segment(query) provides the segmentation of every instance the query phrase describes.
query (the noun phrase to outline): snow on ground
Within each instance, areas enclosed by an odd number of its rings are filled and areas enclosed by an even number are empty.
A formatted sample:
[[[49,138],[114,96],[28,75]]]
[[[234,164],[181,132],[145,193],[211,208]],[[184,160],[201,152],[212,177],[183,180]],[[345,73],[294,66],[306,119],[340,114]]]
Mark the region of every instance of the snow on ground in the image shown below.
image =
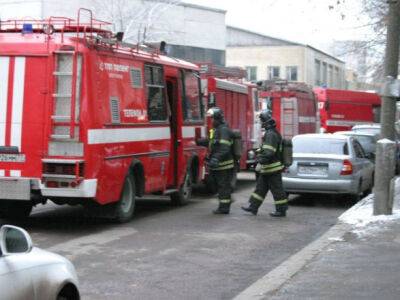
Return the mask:
[[[381,230],[385,229],[388,224],[396,220],[400,220],[400,208],[398,204],[399,202],[400,191],[397,189],[399,180],[396,183],[396,192],[395,203],[392,215],[383,215],[373,216],[373,203],[374,199],[373,194],[371,194],[355,205],[340,216],[339,220],[344,223],[350,224],[353,228],[352,232],[356,234],[360,237],[375,233]]]

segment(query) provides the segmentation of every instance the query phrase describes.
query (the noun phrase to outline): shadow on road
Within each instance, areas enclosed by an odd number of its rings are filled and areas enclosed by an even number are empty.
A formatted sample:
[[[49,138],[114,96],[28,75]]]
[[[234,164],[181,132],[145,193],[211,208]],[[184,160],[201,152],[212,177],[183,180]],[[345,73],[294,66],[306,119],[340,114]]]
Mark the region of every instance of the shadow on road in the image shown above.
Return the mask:
[[[322,207],[326,207],[341,208],[348,209],[356,203],[347,197],[343,196],[337,196],[321,194],[310,194],[308,195],[291,195],[289,198],[289,205],[291,206]]]

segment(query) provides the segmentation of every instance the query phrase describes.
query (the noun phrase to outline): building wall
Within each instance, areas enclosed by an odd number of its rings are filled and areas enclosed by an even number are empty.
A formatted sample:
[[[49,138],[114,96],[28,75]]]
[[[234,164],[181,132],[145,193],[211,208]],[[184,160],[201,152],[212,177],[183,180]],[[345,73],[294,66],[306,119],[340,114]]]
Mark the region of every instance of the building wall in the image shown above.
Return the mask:
[[[287,66],[298,66],[298,81],[305,81],[304,66],[304,48],[300,46],[251,46],[247,47],[243,46],[244,47],[228,47],[226,53],[227,66],[234,66],[246,68],[246,67],[253,66],[257,67],[257,80],[263,80],[268,79],[267,73],[269,66],[280,66],[280,77],[284,80]]]
[[[249,67],[257,67],[257,76],[256,80],[261,80],[272,79],[268,77],[268,66],[280,66],[280,79],[288,79],[286,76],[286,67],[297,66],[297,81],[304,82],[313,86],[326,84],[326,86],[334,88],[345,88],[345,84],[344,63],[340,62],[329,56],[310,47],[300,45],[298,46],[254,46],[232,47],[227,47],[227,54],[226,58],[228,66]],[[315,65],[316,59],[322,63],[326,63],[327,71],[327,79],[316,85],[317,75]],[[332,67],[332,74],[328,71]],[[322,68],[319,75],[322,77]]]
[[[153,18],[146,24],[147,28],[146,42],[159,42],[163,40],[171,45],[172,55],[185,59],[191,59],[195,61],[207,61],[224,65],[225,61],[226,34],[225,11],[188,4],[176,5],[170,5],[154,0],[127,0],[128,7],[123,11],[127,16],[132,16],[126,20],[125,25],[135,18],[135,13],[140,15],[139,11],[143,9],[144,5],[157,8],[152,13]],[[94,17],[110,22],[115,21],[110,19],[110,12],[106,12],[98,5],[103,1],[109,6],[109,0],[70,0],[62,5],[60,0],[43,0],[39,1],[23,0],[0,0],[0,15],[2,19],[31,17],[35,19],[46,18],[50,16],[63,16],[77,19],[77,12],[80,7],[85,7],[93,9]],[[139,29],[143,35],[143,24],[133,21],[130,27],[130,42],[137,42]],[[114,31],[119,30],[119,26],[113,26]],[[87,15],[83,14],[83,20],[88,20]],[[130,9],[132,13],[128,14]]]
[[[306,77],[308,83],[314,86],[325,86],[331,88],[346,89],[345,78],[345,64],[323,53],[307,47],[306,54],[306,62],[307,66]],[[319,62],[320,64],[319,72],[317,71],[316,62]],[[326,77],[325,79],[324,72],[324,65],[326,65]],[[329,71],[332,67],[332,73]]]

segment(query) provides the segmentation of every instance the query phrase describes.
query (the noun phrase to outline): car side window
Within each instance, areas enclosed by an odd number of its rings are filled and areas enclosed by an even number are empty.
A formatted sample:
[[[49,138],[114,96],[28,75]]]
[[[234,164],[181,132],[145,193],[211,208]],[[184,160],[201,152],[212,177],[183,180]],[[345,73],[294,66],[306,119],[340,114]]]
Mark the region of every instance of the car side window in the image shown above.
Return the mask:
[[[357,141],[353,141],[353,145],[356,155],[356,157],[361,158],[365,158],[365,154],[363,150],[361,145]]]

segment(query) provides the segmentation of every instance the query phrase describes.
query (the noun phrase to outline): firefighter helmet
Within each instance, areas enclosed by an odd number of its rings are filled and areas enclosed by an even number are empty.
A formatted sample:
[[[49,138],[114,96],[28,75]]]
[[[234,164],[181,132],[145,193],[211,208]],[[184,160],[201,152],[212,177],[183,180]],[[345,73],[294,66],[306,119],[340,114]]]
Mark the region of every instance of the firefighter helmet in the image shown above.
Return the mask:
[[[265,109],[260,112],[259,117],[263,127],[266,128],[271,128],[276,127],[276,121],[272,118],[272,114],[270,110]]]
[[[223,122],[224,120],[224,115],[222,110],[218,107],[211,107],[207,112],[207,116],[208,116],[217,121],[219,121]]]

